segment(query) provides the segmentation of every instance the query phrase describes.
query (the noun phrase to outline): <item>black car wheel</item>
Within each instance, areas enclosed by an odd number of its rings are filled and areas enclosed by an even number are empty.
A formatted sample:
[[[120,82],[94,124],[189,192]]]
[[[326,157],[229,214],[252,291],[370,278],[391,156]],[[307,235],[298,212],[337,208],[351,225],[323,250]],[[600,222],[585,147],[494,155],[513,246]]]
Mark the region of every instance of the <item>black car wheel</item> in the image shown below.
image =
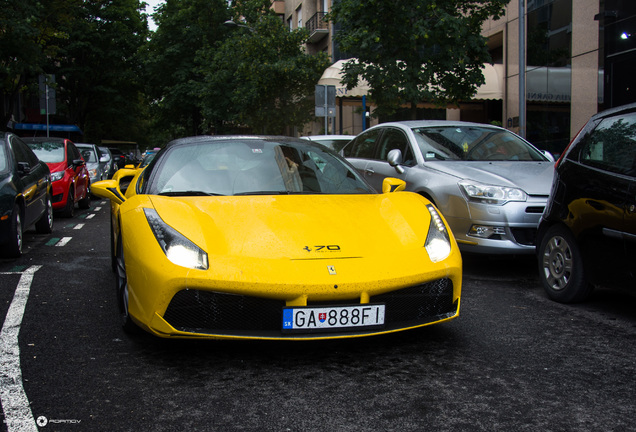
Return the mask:
[[[87,188],[85,197],[79,200],[78,203],[79,208],[84,209],[88,209],[90,208],[91,200],[90,192],[88,188]]]
[[[20,209],[18,205],[15,205],[12,212],[9,227],[9,232],[8,241],[1,251],[2,256],[9,258],[17,258],[21,256],[22,252],[22,237],[23,235]]]
[[[126,269],[123,248],[123,243],[120,234],[118,243],[116,261],[116,290],[122,326],[124,330],[129,333],[133,333],[138,329],[130,317],[128,310],[128,289]]]
[[[553,300],[564,303],[569,303],[583,301],[591,292],[593,288],[585,276],[581,254],[575,239],[568,229],[560,225],[556,225],[549,228],[543,237],[539,246],[539,272],[541,281],[548,296]]]
[[[63,217],[67,217],[69,218],[73,217],[74,213],[75,204],[74,197],[74,191],[73,187],[70,187],[67,196],[67,201],[65,206],[61,213]]]
[[[47,193],[46,200],[46,209],[44,213],[39,220],[35,223],[36,232],[42,234],[48,234],[52,232],[53,224],[53,210],[51,197]]]

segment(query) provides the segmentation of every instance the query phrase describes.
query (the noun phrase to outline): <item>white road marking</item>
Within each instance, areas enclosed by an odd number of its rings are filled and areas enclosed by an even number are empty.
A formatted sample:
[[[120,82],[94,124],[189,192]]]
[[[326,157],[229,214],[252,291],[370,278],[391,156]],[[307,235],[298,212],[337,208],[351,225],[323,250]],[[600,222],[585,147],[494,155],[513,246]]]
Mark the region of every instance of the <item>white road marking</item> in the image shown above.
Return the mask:
[[[98,207],[94,208],[94,210],[95,212],[100,211],[102,207]]]
[[[84,224],[82,223],[78,224],[74,227],[75,230],[79,230],[79,229],[83,228]]]
[[[54,245],[58,247],[62,247],[64,246],[73,238],[71,237],[63,237]]]
[[[0,335],[0,399],[8,432],[39,432],[36,424],[22,382],[22,375],[20,365],[20,354],[18,336],[30,290],[34,274],[42,266],[31,266],[22,273],[12,301],[6,316]]]
[[[96,214],[92,213],[88,215],[87,214],[86,219],[92,219],[95,215]]]

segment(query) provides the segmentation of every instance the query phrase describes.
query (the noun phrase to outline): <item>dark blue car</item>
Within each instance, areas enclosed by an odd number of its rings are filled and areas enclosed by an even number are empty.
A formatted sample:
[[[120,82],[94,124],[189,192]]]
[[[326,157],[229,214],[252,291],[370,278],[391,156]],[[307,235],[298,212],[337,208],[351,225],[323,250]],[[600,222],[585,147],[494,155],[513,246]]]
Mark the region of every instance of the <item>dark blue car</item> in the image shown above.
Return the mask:
[[[22,253],[22,240],[24,231],[34,225],[37,233],[51,233],[53,223],[53,211],[51,197],[51,178],[48,166],[39,160],[32,150],[18,137],[12,133],[0,132],[2,139],[0,143],[0,254],[4,257],[19,257]]]

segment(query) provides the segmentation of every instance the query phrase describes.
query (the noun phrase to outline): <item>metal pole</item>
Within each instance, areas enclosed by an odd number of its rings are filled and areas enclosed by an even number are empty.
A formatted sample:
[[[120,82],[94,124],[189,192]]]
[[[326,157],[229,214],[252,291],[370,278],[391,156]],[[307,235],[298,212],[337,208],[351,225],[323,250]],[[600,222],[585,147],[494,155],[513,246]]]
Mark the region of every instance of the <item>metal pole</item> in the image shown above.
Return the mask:
[[[328,96],[327,85],[323,85],[324,91],[324,106],[325,126],[325,134],[327,135],[329,134],[328,121]]]
[[[47,139],[50,135],[49,134],[49,88],[48,83],[45,83],[45,95],[46,103],[45,101],[46,121],[46,133]]]
[[[362,115],[362,131],[365,131],[366,129],[366,95],[363,95],[362,98],[362,106],[363,110]]]
[[[519,0],[519,136],[526,138],[526,103],[525,74],[526,70],[525,59],[526,52],[525,47],[525,9],[524,0]]]

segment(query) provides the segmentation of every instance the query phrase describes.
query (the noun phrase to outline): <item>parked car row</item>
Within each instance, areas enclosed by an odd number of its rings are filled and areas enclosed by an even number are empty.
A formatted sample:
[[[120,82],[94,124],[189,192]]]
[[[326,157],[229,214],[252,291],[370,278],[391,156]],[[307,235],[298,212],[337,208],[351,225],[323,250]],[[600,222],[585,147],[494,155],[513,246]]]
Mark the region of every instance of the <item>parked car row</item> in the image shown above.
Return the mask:
[[[51,173],[47,164],[39,159],[31,149],[20,138],[13,134],[4,132],[0,144],[0,254],[4,257],[16,257],[21,255],[22,249],[23,232],[32,226],[40,233],[51,233],[53,224],[52,185]]]
[[[21,138],[12,133],[3,132],[0,148],[0,257],[19,257],[22,252],[22,233],[34,225],[38,233],[51,233],[54,214],[64,217],[73,217],[76,205],[82,209],[90,208],[91,198],[91,186],[93,182],[109,178],[114,174],[117,168],[116,161],[108,148],[85,143],[75,143],[68,139],[56,137],[29,137]]]

